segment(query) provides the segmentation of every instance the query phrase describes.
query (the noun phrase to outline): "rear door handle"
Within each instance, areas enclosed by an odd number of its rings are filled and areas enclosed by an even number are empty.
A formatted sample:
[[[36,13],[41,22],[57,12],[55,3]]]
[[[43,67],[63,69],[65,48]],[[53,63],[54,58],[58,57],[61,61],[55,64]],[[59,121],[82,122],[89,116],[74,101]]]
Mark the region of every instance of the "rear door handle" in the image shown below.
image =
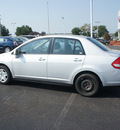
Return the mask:
[[[81,62],[82,60],[83,59],[76,58],[75,57],[74,62]]]
[[[45,61],[45,58],[40,57],[39,60],[40,61]]]

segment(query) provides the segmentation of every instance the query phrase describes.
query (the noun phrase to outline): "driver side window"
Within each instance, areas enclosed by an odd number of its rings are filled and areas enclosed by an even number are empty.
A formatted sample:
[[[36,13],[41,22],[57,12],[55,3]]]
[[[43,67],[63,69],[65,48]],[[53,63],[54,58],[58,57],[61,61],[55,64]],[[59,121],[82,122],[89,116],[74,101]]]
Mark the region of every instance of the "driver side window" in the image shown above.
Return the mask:
[[[31,42],[29,42],[29,43],[22,46],[19,51],[20,54],[47,54],[48,52],[49,45],[51,40],[49,39],[51,38],[46,38],[48,39],[41,39],[35,40]]]

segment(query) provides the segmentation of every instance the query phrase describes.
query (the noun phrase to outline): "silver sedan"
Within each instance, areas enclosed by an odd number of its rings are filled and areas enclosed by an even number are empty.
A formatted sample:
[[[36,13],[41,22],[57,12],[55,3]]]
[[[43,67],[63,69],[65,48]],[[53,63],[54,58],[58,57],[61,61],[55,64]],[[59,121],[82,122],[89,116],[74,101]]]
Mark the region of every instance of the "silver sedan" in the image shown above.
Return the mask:
[[[77,36],[72,35],[68,36],[53,35],[49,36],[45,36],[36,38],[28,41],[16,48],[12,51],[6,54],[0,54],[0,84],[8,84],[12,79],[33,81],[49,83],[64,84],[71,85],[75,87],[78,93],[84,96],[91,96],[95,95],[99,91],[101,87],[112,86],[120,86],[120,52],[111,50],[99,42],[91,38],[87,37]]]

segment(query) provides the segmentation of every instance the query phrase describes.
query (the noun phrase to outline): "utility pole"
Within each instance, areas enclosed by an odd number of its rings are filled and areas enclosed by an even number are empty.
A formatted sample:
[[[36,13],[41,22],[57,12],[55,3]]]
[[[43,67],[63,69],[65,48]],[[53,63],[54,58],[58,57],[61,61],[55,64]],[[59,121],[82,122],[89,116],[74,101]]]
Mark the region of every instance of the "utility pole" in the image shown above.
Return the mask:
[[[94,1],[90,0],[90,14],[91,18],[90,16],[91,20],[91,37],[93,37],[93,2]]]
[[[14,29],[14,25],[17,23],[10,23],[13,24],[13,35],[11,36],[15,36]]]

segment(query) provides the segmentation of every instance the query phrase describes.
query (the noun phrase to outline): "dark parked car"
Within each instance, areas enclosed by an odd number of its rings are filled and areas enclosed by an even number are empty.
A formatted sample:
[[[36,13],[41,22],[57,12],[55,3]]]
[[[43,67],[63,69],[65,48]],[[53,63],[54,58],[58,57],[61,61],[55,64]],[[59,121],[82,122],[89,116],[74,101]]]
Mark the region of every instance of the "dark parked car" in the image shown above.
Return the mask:
[[[20,38],[16,37],[12,38],[19,44],[17,45],[21,45],[23,42]]]
[[[19,45],[19,44],[15,39],[11,37],[7,37],[1,36],[0,39],[0,52],[3,52],[1,53],[6,52],[4,53],[9,52]]]
[[[18,36],[19,37],[15,37],[24,43],[25,42],[30,39],[24,37]]]
[[[38,37],[35,35],[22,35],[20,36],[24,37],[28,39],[32,39]]]
[[[96,38],[98,39],[95,39],[106,45],[108,45],[110,42],[103,39]]]

